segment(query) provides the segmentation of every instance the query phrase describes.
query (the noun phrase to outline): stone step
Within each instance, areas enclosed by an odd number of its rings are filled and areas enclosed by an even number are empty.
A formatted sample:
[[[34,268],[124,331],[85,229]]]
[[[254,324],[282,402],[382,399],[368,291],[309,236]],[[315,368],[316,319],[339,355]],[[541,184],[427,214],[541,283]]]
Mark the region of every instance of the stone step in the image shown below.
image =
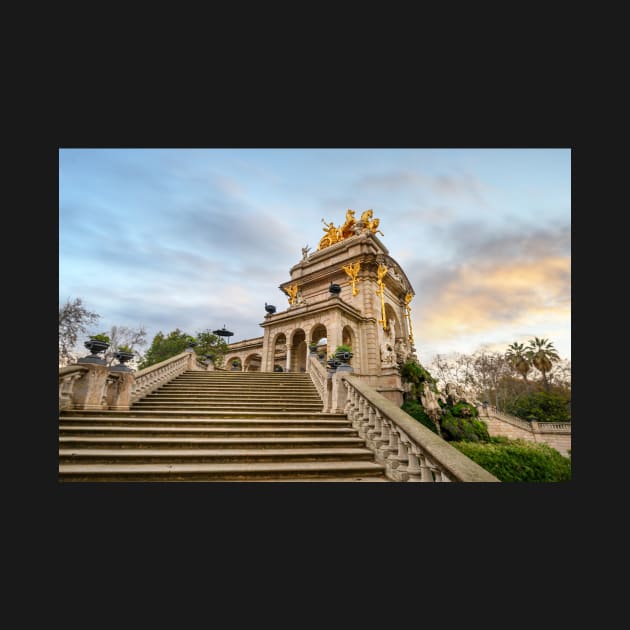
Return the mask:
[[[345,419],[321,419],[311,420],[295,418],[291,419],[257,418],[253,419],[231,418],[181,419],[127,418],[123,417],[115,419],[109,418],[102,419],[96,418],[77,417],[60,420],[60,431],[86,430],[92,427],[105,428],[116,428],[140,430],[163,430],[167,429],[178,430],[182,429],[199,430],[206,428],[229,427],[266,427],[270,428],[285,427],[350,427],[351,423]]]
[[[159,436],[95,436],[63,436],[59,438],[59,446],[65,448],[104,448],[108,449],[145,448],[182,448],[186,449],[199,448],[217,449],[222,448],[250,448],[261,449],[282,447],[291,448],[304,448],[337,447],[344,448],[365,446],[365,441],[357,436],[341,437],[328,437],[324,436],[312,437],[203,437],[180,436],[170,437],[160,433]]]
[[[241,435],[245,437],[258,435],[263,436],[277,436],[282,437],[315,435],[333,437],[337,435],[356,435],[357,431],[348,424],[347,426],[321,427],[300,426],[296,427],[267,427],[251,426],[205,427],[201,429],[197,429],[190,427],[183,427],[179,429],[168,429],[160,427],[156,430],[161,433],[168,431],[174,434],[199,434],[203,432],[204,435],[218,437],[222,436]],[[121,434],[140,434],[149,430],[145,427],[99,427],[69,428],[64,430],[64,435],[76,434],[76,432],[93,434],[99,431],[108,435],[115,431]]]
[[[246,392],[268,393],[266,392],[278,393],[286,395],[288,394],[309,393],[307,394],[317,393],[316,387],[304,387],[288,386],[284,387],[276,386],[255,385],[248,386],[211,384],[213,385],[187,385],[172,383],[153,390],[156,392],[179,392],[186,393],[190,391],[209,392],[224,392],[238,394]]]
[[[238,463],[208,464],[90,464],[59,464],[59,481],[67,481],[247,481],[256,479],[281,480],[285,478],[314,478],[347,477],[350,481],[353,477],[384,476],[384,467],[373,462],[353,461],[349,462],[324,462],[256,463],[242,464]]]
[[[202,391],[200,392],[154,392],[144,397],[142,401],[153,400],[229,400],[252,399],[268,402],[283,402],[287,399],[286,395],[273,392],[265,394],[251,394],[243,392],[239,394],[232,394],[228,392],[208,392]],[[321,404],[322,399],[315,394],[291,394],[291,401],[312,402],[317,402]]]
[[[122,413],[125,418],[172,418],[191,419],[242,418],[246,419],[269,418],[330,419],[341,418],[346,419],[345,414],[333,414],[318,412],[288,412],[260,410],[252,411],[233,411],[235,410],[209,413],[205,411],[160,409],[154,410],[131,409],[123,412],[112,410],[64,410],[60,415],[60,419],[64,420],[78,417],[83,418],[120,418]]]
[[[373,452],[366,448],[296,448],[237,449],[233,448],[213,449],[200,448],[192,449],[160,449],[156,448],[124,449],[113,449],[99,448],[83,449],[61,448],[59,452],[59,460],[61,464],[98,464],[155,463],[216,463],[318,461],[373,461]]]
[[[212,401],[200,401],[188,400],[178,402],[138,401],[132,405],[132,410],[151,409],[180,409],[184,411],[189,409],[226,411],[235,410],[258,410],[299,411],[303,410],[310,411],[321,411],[323,404],[305,403],[298,403],[291,401],[282,403],[270,402],[258,402],[240,401],[236,400],[232,402],[217,401],[216,403]]]

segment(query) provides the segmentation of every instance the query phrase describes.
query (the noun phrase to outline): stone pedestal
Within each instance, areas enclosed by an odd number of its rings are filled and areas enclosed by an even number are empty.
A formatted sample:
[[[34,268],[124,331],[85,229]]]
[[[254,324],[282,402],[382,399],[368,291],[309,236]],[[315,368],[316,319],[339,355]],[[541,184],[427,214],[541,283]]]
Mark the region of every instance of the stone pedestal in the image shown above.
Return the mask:
[[[132,372],[114,372],[110,371],[110,379],[113,381],[107,391],[107,402],[108,408],[112,410],[123,411],[129,410],[131,403],[131,391],[135,382],[135,378]]]
[[[103,399],[105,391],[107,379],[110,373],[106,365],[101,365],[96,363],[82,362],[81,365],[87,369],[82,376],[74,383],[72,408],[83,410],[100,410],[104,408]]]

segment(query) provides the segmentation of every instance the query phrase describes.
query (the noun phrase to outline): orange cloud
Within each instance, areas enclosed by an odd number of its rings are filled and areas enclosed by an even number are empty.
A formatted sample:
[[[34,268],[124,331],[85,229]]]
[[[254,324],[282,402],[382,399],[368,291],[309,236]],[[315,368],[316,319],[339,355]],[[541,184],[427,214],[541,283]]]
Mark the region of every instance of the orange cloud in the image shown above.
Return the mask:
[[[414,329],[419,331],[424,339],[433,341],[446,340],[461,336],[477,335],[481,332],[495,330],[506,325],[531,328],[533,322],[548,320],[556,326],[563,320],[570,326],[570,257],[551,256],[540,260],[507,262],[493,265],[461,266],[449,280],[435,291],[430,302],[423,303],[420,290],[420,302],[414,316]]]

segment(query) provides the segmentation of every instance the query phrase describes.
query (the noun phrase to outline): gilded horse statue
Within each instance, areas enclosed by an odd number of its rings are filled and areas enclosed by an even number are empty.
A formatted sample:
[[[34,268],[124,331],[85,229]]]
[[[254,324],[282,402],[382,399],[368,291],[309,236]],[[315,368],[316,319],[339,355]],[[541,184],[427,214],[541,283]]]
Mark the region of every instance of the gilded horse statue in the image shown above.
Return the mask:
[[[322,218],[322,222],[324,225],[323,231],[326,233],[320,241],[318,249],[322,249],[338,242],[344,239],[354,235],[353,225],[354,226],[356,222],[354,217],[355,211],[351,209],[347,209],[346,215],[344,224],[339,227],[336,227],[333,222],[328,223]]]
[[[384,236],[381,230],[378,228],[380,221],[378,218],[372,219],[373,215],[373,209],[368,209],[362,213],[360,220],[364,226],[365,229],[369,230],[372,234],[379,233]]]

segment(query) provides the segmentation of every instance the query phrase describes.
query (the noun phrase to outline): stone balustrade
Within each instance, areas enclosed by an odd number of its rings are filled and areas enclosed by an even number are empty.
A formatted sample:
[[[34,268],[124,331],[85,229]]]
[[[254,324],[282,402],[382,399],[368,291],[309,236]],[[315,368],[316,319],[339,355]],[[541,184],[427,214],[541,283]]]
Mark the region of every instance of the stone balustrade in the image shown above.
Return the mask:
[[[566,456],[571,448],[571,423],[553,423],[534,421],[529,422],[502,411],[491,405],[487,405],[477,402],[476,405],[479,412],[479,416],[487,425],[490,436],[502,436],[511,439],[521,439],[533,442],[544,442]]]
[[[184,351],[178,355],[139,371],[135,373],[135,382],[131,394],[131,399],[132,403],[151,393],[164,384],[187,370],[199,370],[195,352]]]
[[[336,373],[333,378],[345,389],[345,412],[354,427],[375,455],[376,461],[386,466],[386,476],[396,481],[423,482],[498,482],[498,479],[403,411],[394,403],[353,375]]]
[[[194,352],[185,351],[181,354],[137,372],[123,372],[111,371],[107,366],[94,363],[83,363],[64,367],[59,370],[59,410],[73,409],[88,410],[128,410],[131,404],[187,370],[206,370],[207,366],[198,361]]]
[[[324,402],[326,397],[326,385],[327,375],[326,370],[316,355],[311,354],[308,358],[307,369],[322,401]]]

